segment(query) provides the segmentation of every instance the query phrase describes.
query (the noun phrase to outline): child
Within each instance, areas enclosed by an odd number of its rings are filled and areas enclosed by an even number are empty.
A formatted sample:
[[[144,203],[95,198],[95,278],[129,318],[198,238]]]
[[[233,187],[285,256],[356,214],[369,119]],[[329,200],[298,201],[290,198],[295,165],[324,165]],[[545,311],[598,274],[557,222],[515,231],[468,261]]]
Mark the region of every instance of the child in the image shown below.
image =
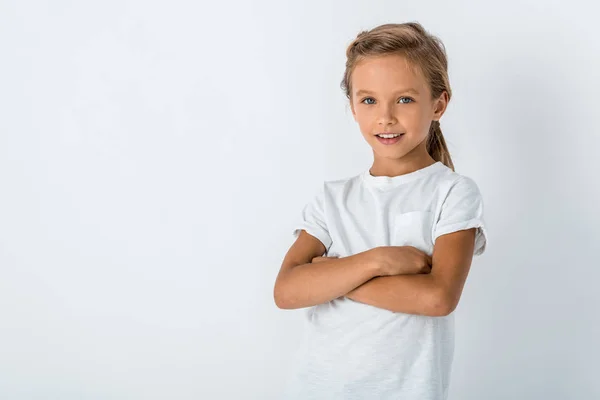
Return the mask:
[[[482,254],[486,248],[482,195],[472,179],[455,172],[439,123],[451,96],[445,48],[439,40],[425,31],[418,22],[399,24],[387,24],[360,33],[347,50],[346,69],[342,83],[354,117],[366,142],[372,147],[374,160],[370,168],[351,178],[325,182],[304,209],[294,232],[295,241],[286,254],[275,283],[274,296],[277,306],[286,309],[308,308],[305,335],[286,386],[285,399],[373,399],[442,400],[447,398],[454,346],[454,314],[474,255]]]

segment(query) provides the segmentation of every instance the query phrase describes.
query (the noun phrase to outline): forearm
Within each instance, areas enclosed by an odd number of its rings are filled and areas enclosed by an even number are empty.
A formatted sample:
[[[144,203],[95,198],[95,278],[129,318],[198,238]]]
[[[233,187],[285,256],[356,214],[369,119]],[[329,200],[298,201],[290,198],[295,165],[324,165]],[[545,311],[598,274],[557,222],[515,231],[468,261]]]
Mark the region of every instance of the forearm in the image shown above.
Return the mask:
[[[291,309],[302,308],[324,303],[344,295],[373,278],[379,275],[378,265],[372,259],[369,253],[367,251],[346,257],[331,259],[317,263],[310,263],[294,266],[283,275],[278,283],[279,308]]]
[[[433,275],[429,274],[409,274],[405,275],[379,276],[350,291],[345,296],[353,300],[396,312],[432,316],[441,316],[446,315],[450,312]]]

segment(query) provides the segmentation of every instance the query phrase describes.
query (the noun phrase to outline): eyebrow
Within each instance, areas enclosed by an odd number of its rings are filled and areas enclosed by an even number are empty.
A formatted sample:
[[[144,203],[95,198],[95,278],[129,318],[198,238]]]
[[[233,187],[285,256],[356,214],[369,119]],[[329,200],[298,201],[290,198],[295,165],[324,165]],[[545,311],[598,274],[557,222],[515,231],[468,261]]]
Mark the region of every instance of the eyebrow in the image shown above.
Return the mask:
[[[415,94],[418,95],[419,93],[416,89],[412,88],[406,88],[408,89],[404,89],[396,91],[395,94],[402,93],[408,93],[410,92]],[[359,96],[365,94],[373,94],[375,93],[368,90],[362,89],[356,92],[356,95]]]

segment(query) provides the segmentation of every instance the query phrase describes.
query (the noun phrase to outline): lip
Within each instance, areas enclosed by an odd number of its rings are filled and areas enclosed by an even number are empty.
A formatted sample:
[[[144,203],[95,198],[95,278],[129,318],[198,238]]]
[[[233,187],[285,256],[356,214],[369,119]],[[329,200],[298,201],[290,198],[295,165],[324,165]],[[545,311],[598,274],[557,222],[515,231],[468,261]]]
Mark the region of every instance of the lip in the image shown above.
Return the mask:
[[[382,138],[376,135],[375,136],[379,142],[385,145],[392,145],[397,143],[401,140],[404,135],[402,134],[400,134],[400,135],[394,138],[386,139],[387,138]]]

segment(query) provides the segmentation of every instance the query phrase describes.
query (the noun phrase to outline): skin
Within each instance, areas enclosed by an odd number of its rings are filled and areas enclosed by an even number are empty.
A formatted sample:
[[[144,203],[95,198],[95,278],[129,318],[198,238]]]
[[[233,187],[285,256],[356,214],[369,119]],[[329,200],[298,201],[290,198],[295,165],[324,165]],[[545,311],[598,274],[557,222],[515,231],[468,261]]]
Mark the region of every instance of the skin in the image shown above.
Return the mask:
[[[395,176],[413,172],[436,162],[425,149],[431,121],[439,121],[448,104],[448,95],[445,90],[438,98],[432,98],[430,88],[420,70],[413,71],[405,57],[398,55],[387,55],[379,57],[372,57],[362,60],[355,68],[351,77],[352,90],[350,104],[353,116],[364,138],[373,150],[374,160],[370,171],[373,176]],[[385,145],[379,142],[375,135],[382,132],[405,133],[400,141],[393,145]],[[419,93],[404,91],[411,88]]]

